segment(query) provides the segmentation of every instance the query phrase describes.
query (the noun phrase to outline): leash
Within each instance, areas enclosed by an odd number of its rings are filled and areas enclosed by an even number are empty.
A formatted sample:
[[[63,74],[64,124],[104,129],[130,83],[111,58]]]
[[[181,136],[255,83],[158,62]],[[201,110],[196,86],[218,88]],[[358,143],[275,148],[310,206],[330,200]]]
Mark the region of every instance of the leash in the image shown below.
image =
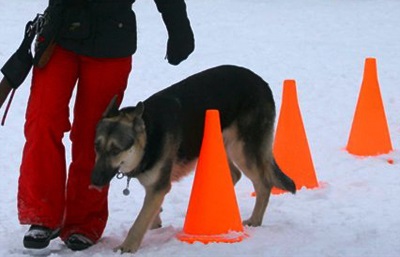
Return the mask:
[[[126,187],[123,191],[123,193],[126,197],[127,196],[130,194],[129,185],[131,179],[132,178],[123,173],[119,171],[116,176],[117,179],[123,179],[126,175],[127,179],[127,183]]]
[[[32,64],[28,64],[28,68],[25,73],[25,67],[23,67],[23,77],[22,81],[20,76],[16,82],[16,78],[14,75],[16,69],[20,68],[22,67],[15,67],[15,63],[20,64],[21,60],[18,59],[18,51],[23,51],[20,49],[26,49],[29,55],[31,55],[31,50],[30,48],[35,36],[37,34],[42,32],[46,17],[42,14],[37,14],[35,18],[27,23],[25,27],[25,31],[23,40],[20,47],[14,55],[10,59],[1,70],[5,75],[4,80],[4,84],[2,80],[2,87],[7,87],[12,88],[10,97],[7,104],[6,108],[1,121],[1,126],[4,126],[11,104],[15,94],[16,88],[21,84],[28,74]],[[11,72],[7,72],[7,74],[13,74],[12,78],[14,78],[10,81],[8,81],[9,77],[6,76],[5,70],[14,70]],[[8,92],[5,93],[5,98],[1,101],[5,100],[8,94],[10,92],[9,89],[6,89]],[[11,81],[12,83],[13,86],[10,85]],[[1,106],[3,102],[1,102],[0,105]],[[17,60],[12,59],[16,58]]]
[[[4,112],[3,117],[1,122],[1,126],[4,126],[9,109],[10,109],[11,103],[14,97],[16,89],[14,87],[11,92],[11,94]]]

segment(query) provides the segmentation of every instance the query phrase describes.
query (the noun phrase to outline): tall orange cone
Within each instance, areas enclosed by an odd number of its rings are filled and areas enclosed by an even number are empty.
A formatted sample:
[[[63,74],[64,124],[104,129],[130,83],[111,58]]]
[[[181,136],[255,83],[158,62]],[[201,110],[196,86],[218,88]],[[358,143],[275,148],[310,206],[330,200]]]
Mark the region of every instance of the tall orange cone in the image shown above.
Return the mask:
[[[277,125],[273,151],[276,162],[284,173],[294,180],[296,187],[299,191],[303,186],[309,189],[319,187],[307,139],[297,98],[296,84],[295,80],[284,80],[282,101],[280,113]],[[277,194],[285,192],[285,191],[275,188],[273,188],[272,193]]]
[[[190,199],[184,226],[183,231],[176,236],[179,240],[191,243],[198,241],[205,243],[214,242],[226,242],[231,243],[240,241],[246,236],[244,232],[236,199],[233,182],[232,181],[222,136],[218,110],[207,110],[202,145],[196,170]]]
[[[379,86],[377,71],[376,58],[366,58],[365,62],[364,73],[358,100],[350,133],[346,149],[351,154],[362,156],[373,156],[387,153],[393,150],[384,108]]]

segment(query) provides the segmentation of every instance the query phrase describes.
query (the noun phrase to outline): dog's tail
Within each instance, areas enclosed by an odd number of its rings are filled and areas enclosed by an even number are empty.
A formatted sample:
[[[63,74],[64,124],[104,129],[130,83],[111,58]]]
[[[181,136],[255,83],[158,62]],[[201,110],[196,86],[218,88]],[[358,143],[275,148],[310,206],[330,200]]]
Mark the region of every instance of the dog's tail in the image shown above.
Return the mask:
[[[296,193],[296,186],[293,180],[284,173],[283,172],[278,165],[274,159],[272,164],[273,168],[274,176],[273,183],[277,188],[288,191],[294,194]]]

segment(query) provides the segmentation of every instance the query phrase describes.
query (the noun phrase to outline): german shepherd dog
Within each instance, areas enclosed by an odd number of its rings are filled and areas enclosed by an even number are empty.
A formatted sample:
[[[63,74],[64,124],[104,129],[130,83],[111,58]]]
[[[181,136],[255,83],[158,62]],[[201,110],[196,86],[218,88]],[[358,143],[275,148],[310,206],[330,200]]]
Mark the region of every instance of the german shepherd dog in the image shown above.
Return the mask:
[[[97,127],[95,142],[96,160],[91,179],[92,185],[97,188],[107,185],[116,174],[120,173],[128,177],[136,177],[146,190],[142,209],[123,243],[114,250],[123,252],[136,252],[148,228],[161,228],[160,212],[164,198],[171,188],[171,182],[176,181],[194,169],[201,147],[206,109],[219,109],[224,143],[234,184],[240,179],[242,171],[252,182],[257,196],[251,217],[243,222],[244,225],[260,227],[269,199],[272,186],[295,193],[296,189],[294,182],[279,169],[272,155],[272,144],[276,112],[272,93],[267,83],[252,71],[241,67],[226,65],[209,69],[191,76],[153,95],[135,106],[118,109],[115,99],[109,105]]]

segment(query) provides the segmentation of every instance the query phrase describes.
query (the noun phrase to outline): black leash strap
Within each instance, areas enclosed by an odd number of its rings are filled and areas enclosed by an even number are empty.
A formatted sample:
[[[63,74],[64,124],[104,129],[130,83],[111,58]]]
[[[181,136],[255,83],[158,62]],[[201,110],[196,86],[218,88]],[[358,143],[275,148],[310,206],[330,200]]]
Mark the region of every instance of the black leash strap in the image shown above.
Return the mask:
[[[9,99],[4,113],[3,116],[1,123],[1,126],[4,126],[5,124],[6,118],[11,105],[12,100],[13,100],[16,89],[14,87],[11,92],[11,94]]]

